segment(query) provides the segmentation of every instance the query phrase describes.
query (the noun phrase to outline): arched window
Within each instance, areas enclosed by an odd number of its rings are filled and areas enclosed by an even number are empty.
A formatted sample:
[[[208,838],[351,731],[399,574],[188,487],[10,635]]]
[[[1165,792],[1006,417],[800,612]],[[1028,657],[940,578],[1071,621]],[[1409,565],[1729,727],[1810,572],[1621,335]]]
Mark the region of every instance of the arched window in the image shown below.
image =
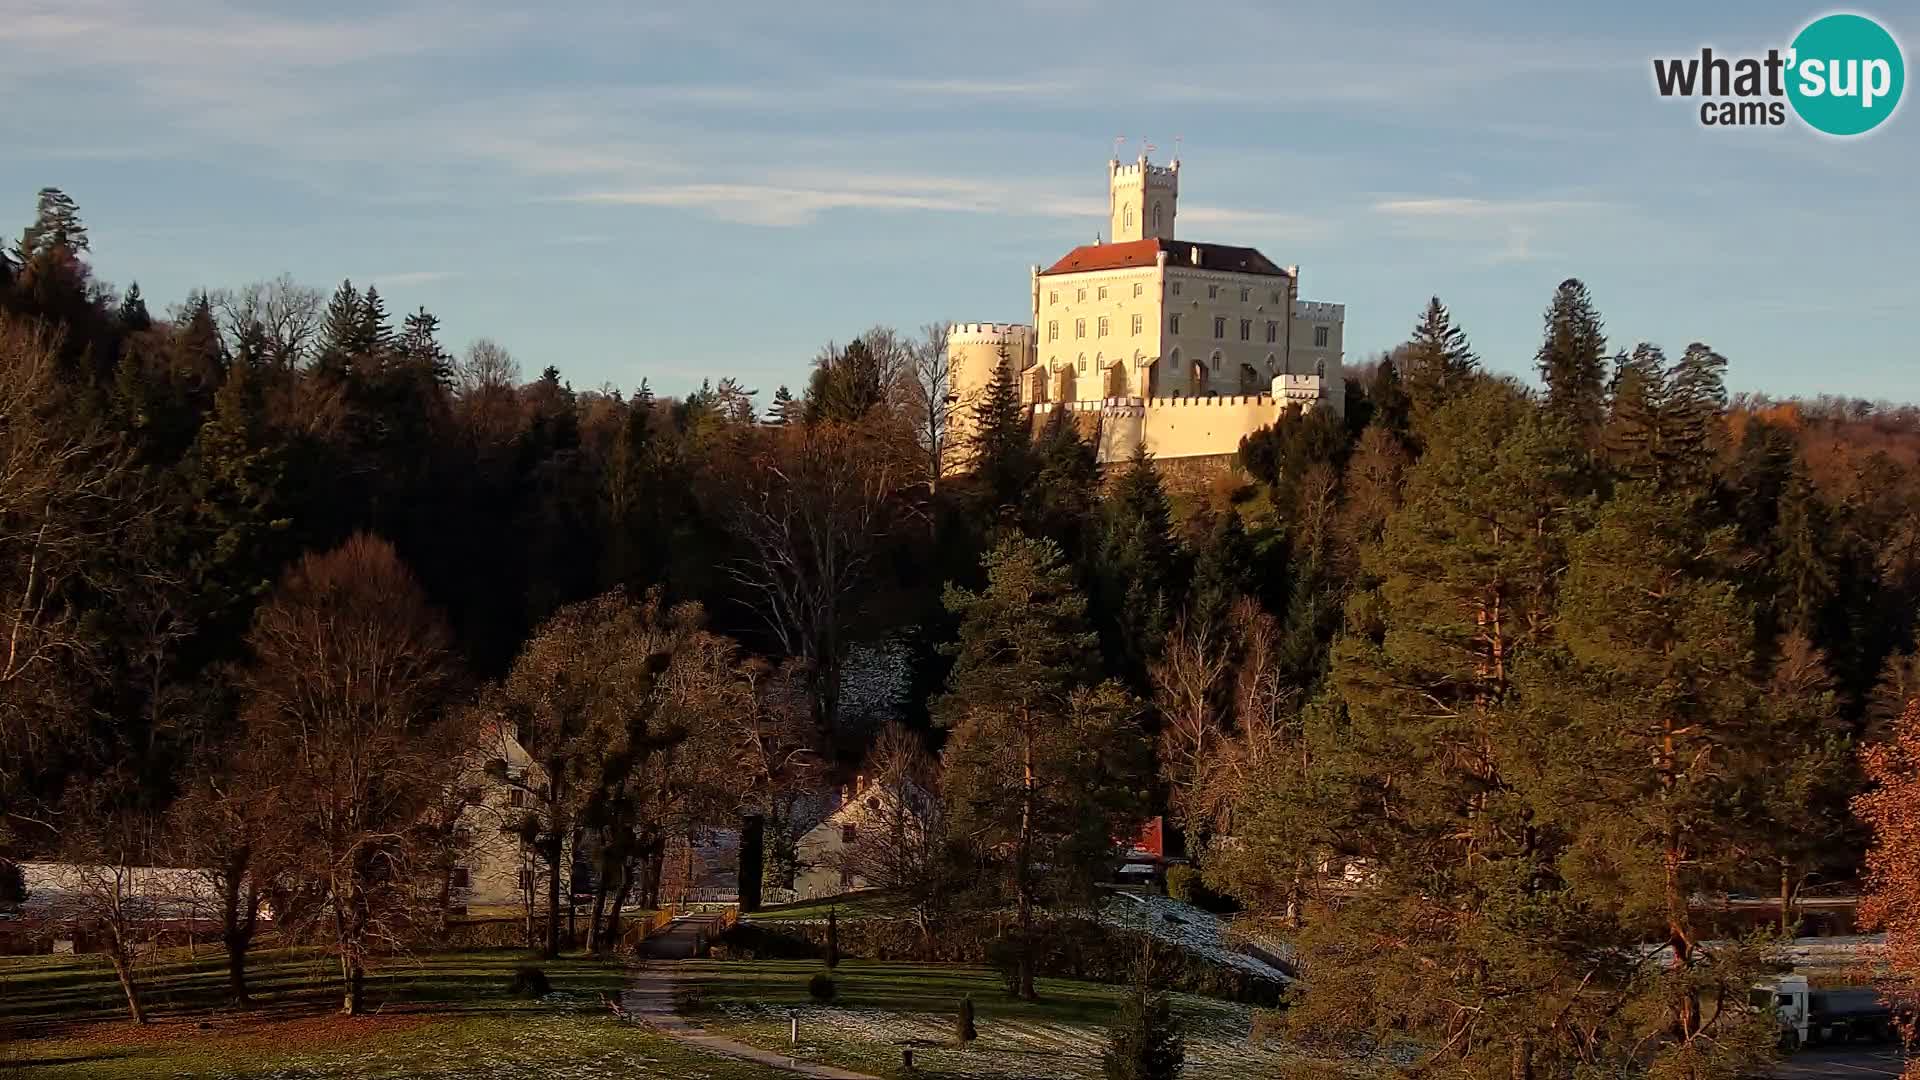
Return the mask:
[[[1134,226],[1132,205],[1128,203],[1123,206],[1123,228],[1130,230]]]
[[[1278,365],[1275,354],[1270,353],[1266,355],[1265,364],[1267,375],[1270,379],[1279,373]]]
[[[1315,375],[1324,379],[1326,365],[1324,360],[1321,360],[1316,363],[1316,368]]]
[[[1153,206],[1152,213],[1152,226],[1156,233],[1160,230],[1162,223],[1162,207],[1160,202],[1156,201]]]
[[[1215,350],[1212,354],[1210,360],[1211,369],[1215,372],[1220,371],[1223,354],[1220,350]]]
[[[1078,373],[1085,373],[1087,369],[1087,360],[1083,352],[1077,356],[1076,366]]]

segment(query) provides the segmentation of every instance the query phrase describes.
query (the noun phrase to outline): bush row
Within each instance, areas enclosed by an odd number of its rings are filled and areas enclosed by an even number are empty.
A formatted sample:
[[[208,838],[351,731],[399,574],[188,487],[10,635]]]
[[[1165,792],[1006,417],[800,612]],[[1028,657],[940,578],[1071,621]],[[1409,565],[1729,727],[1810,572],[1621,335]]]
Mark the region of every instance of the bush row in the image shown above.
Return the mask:
[[[1170,989],[1262,1005],[1277,1005],[1281,987],[1272,981],[1197,956],[1137,932],[1113,928],[1080,916],[1057,916],[1040,921],[1035,928],[1037,974],[1112,983],[1126,983],[1145,942]],[[871,960],[946,963],[986,963],[1007,971],[1017,956],[1017,931],[1010,919],[954,920],[932,926],[926,935],[911,920],[876,918],[838,919],[836,932],[840,955]],[[827,923],[816,921],[757,920],[738,924],[713,945],[715,959],[817,959],[826,956]]]

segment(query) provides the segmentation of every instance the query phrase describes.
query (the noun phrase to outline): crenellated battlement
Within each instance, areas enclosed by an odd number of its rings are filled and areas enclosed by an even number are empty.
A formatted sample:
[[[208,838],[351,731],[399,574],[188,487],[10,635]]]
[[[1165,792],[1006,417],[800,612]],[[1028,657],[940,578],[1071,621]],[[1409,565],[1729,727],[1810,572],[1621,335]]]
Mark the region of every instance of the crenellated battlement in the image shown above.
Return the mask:
[[[1116,159],[1110,163],[1111,173],[1115,178],[1137,176],[1177,181],[1179,166],[1177,159],[1167,166],[1155,165],[1142,158],[1134,162],[1120,162]]]
[[[1293,314],[1296,319],[1307,319],[1319,321],[1344,322],[1344,304],[1296,300],[1294,304]]]
[[[948,326],[949,343],[1008,342],[1031,343],[1035,338],[1035,327],[1025,324],[981,323],[958,323]]]

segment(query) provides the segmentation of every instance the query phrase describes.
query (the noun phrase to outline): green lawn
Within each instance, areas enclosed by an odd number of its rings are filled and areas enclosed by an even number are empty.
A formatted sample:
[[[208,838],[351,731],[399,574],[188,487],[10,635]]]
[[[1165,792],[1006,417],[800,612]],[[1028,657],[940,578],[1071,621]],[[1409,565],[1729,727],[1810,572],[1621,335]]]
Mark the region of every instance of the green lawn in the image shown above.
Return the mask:
[[[900,1077],[902,1045],[915,1046],[917,1080],[977,1080],[1040,1077],[1050,1080],[1097,1080],[1101,1075],[1101,1058],[1121,987],[1060,979],[1041,979],[1039,1003],[1024,1003],[1006,994],[997,973],[981,967],[845,960],[833,973],[839,991],[831,1006],[814,1003],[806,990],[809,976],[824,969],[817,961],[689,962],[678,967],[682,1011],[711,1031],[766,1049],[881,1076]],[[1174,995],[1175,1012],[1186,1029],[1189,1077],[1276,1075],[1302,1060],[1298,1053],[1251,1040],[1252,1012],[1247,1006],[1188,995]],[[953,1037],[956,1005],[962,993],[974,998],[979,1040],[960,1048]],[[799,1020],[799,1046],[791,1044],[790,1023]]]
[[[196,959],[172,952],[149,962],[144,971],[154,1023],[139,1029],[125,1020],[123,1000],[110,968],[97,956],[0,959],[0,1078],[129,1080],[155,1076],[277,1080],[348,1076],[381,1078],[428,1077],[444,1080],[512,1080],[550,1076],[574,1080],[684,1077],[714,1080],[756,1080],[782,1073],[684,1048],[640,1025],[614,1019],[599,998],[618,993],[629,977],[623,965],[572,957],[540,963],[515,950],[426,955],[386,962],[368,985],[369,1017],[339,1018],[333,966],[314,952],[277,950],[258,956],[253,987],[261,1007],[244,1015],[223,1008],[224,958],[204,949]],[[506,992],[514,968],[534,962],[548,974],[554,993],[539,1001],[516,998]]]

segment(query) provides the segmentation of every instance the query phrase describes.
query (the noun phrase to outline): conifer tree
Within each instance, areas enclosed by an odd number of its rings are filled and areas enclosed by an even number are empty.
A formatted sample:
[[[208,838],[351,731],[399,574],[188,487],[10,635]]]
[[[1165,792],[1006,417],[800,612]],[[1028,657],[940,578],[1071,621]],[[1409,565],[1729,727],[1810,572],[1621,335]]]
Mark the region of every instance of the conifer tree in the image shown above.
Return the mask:
[[[1051,416],[1031,449],[1034,472],[1019,500],[1021,523],[1030,535],[1054,539],[1071,558],[1085,551],[1098,499],[1100,473],[1094,448],[1080,434],[1069,413],[1059,408]]]
[[[1182,1074],[1185,1057],[1184,1039],[1173,1016],[1168,995],[1154,986],[1147,959],[1136,963],[1127,991],[1121,1000],[1119,1013],[1109,1033],[1108,1044],[1103,1053],[1103,1076],[1108,1080],[1173,1080]]]
[[[1187,558],[1173,531],[1170,505],[1157,471],[1142,445],[1138,447],[1105,502],[1103,527],[1095,563],[1099,624],[1110,667],[1138,692],[1145,692],[1147,666],[1156,656],[1169,629],[1190,574]]]
[[[123,332],[130,334],[138,333],[150,329],[152,325],[152,319],[137,281],[130,285],[122,300],[119,310],[119,319]]]
[[[194,535],[190,559],[192,596],[209,626],[243,626],[255,600],[269,590],[286,554],[291,522],[283,489],[287,454],[268,424],[260,373],[250,363],[235,363],[215,398],[213,413],[198,432],[189,460],[190,528]]]
[[[996,369],[979,401],[975,404],[970,439],[970,458],[973,470],[991,506],[997,507],[1017,504],[1034,472],[1031,421],[1017,394],[1013,375],[1006,364],[1000,364]]]
[[[1145,738],[1137,725],[1137,704],[1113,683],[1093,685],[1095,636],[1086,624],[1086,605],[1058,546],[1051,541],[1012,536],[998,544],[985,559],[987,586],[979,593],[949,585],[945,604],[960,620],[959,639],[946,649],[955,660],[947,691],[932,703],[935,718],[951,732],[944,756],[954,835],[970,837],[987,875],[981,880],[988,904],[1012,903],[1018,919],[1016,993],[1034,1000],[1035,908],[1052,900],[1084,900],[1113,854],[1114,837],[1129,835],[1139,818],[1148,770]]]
[[[1548,644],[1571,513],[1582,495],[1577,449],[1567,431],[1547,420],[1522,391],[1488,380],[1469,387],[1426,419],[1426,453],[1407,475],[1405,503],[1388,518],[1382,540],[1362,553],[1364,580],[1378,583],[1353,597],[1329,678],[1344,709],[1315,710],[1308,781],[1265,784],[1246,815],[1265,862],[1283,868],[1343,862],[1359,868],[1366,885],[1339,904],[1315,909],[1297,943],[1308,988],[1287,1023],[1302,1034],[1330,1025],[1421,1045],[1428,1063],[1457,1075],[1519,1077],[1558,1073],[1584,1052],[1579,1031],[1608,1015],[1610,1004],[1586,990],[1625,971],[1631,955],[1572,895],[1556,861],[1562,845],[1536,818],[1528,788],[1537,735],[1514,691],[1517,667]],[[1253,888],[1285,875],[1271,870],[1245,878]]]
[[[793,396],[787,386],[783,384],[778,387],[775,393],[772,406],[768,415],[768,423],[777,426],[783,426],[800,421],[801,405]]]
[[[76,258],[91,248],[88,232],[79,215],[77,206],[72,198],[58,188],[49,187],[39,190],[35,220],[24,231],[17,248],[23,259],[29,261],[49,253],[62,252],[69,258]]]
[[[1778,504],[1778,514],[1772,537],[1774,598],[1779,628],[1805,636],[1820,645],[1829,640],[1828,618],[1838,587],[1838,571],[1831,550],[1833,531],[1827,510],[1808,475],[1804,459],[1796,457]]]
[[[367,359],[376,358],[393,344],[393,331],[389,315],[376,287],[369,286],[363,297],[357,326],[353,338],[355,356]]]
[[[1585,284],[1571,277],[1559,285],[1544,317],[1544,339],[1536,358],[1537,368],[1546,386],[1546,406],[1548,411],[1580,432],[1596,433],[1604,417],[1606,364],[1604,327]]]
[[[361,341],[365,310],[361,296],[350,280],[345,280],[334,292],[322,317],[314,363],[314,373],[323,384],[338,386],[347,382],[355,372],[355,366],[361,355]]]
[[[1660,348],[1642,342],[1627,356],[1617,358],[1610,388],[1609,414],[1602,438],[1605,455],[1616,472],[1630,478],[1648,481],[1666,490],[1691,489],[1703,482],[1713,469],[1714,441],[1726,403],[1724,380],[1725,359],[1703,344],[1692,344],[1682,358],[1669,366]]]
[[[1472,350],[1464,332],[1452,322],[1451,313],[1438,297],[1432,297],[1408,342],[1397,352],[1401,380],[1409,397],[1416,434],[1421,422],[1462,391],[1479,367],[1479,359]]]

